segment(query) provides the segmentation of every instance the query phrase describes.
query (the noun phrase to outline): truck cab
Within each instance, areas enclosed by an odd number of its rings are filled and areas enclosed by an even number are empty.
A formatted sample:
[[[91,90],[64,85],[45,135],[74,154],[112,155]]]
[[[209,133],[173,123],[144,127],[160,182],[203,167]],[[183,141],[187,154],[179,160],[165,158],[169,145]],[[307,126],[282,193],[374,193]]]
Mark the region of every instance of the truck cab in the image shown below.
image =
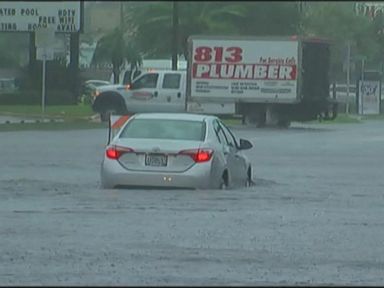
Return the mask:
[[[102,121],[106,121],[111,113],[122,114],[131,114],[145,112],[180,112],[185,111],[186,89],[186,71],[158,70],[151,70],[143,72],[129,84],[124,85],[120,84],[116,85],[110,85],[99,87],[97,94],[93,102],[92,108],[95,112],[100,113]]]

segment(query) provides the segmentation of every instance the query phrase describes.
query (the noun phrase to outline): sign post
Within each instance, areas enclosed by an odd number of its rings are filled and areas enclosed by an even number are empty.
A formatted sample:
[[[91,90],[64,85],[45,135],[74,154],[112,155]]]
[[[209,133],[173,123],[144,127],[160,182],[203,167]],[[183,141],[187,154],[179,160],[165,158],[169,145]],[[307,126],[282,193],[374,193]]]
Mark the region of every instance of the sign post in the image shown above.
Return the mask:
[[[37,49],[36,52],[36,60],[43,60],[42,67],[42,105],[42,116],[44,119],[45,111],[45,98],[46,66],[46,61],[54,59],[53,47],[55,40],[55,29],[51,27],[44,28],[40,28],[36,30],[35,37],[35,41]]]
[[[46,66],[46,58],[44,54],[43,59],[42,76],[42,116],[44,119],[45,111],[45,82]]]
[[[347,91],[346,108],[346,113],[348,116],[349,112],[349,98],[350,80],[350,67],[351,49],[351,43],[349,40],[347,43]]]
[[[380,71],[365,71],[361,76],[358,82],[358,114],[363,115],[376,115],[380,114],[381,110],[381,75]]]

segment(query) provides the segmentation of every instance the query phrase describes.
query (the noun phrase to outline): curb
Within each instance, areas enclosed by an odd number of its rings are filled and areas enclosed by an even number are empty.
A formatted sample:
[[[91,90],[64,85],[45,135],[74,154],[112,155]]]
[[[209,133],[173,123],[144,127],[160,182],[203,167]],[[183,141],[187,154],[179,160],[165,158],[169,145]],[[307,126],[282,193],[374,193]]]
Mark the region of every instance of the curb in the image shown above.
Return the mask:
[[[65,119],[61,118],[44,118],[36,116],[29,117],[29,119],[24,119],[28,117],[29,116],[22,116],[19,114],[4,113],[0,114],[0,125],[13,124],[26,124],[47,123],[61,123],[65,122]],[[84,117],[80,117],[76,119],[83,120],[85,120],[92,123],[102,123],[101,119],[99,114],[93,114],[95,115]],[[1,118],[5,118],[5,119],[1,119]]]
[[[64,122],[64,120],[62,119],[38,119],[30,120],[32,119],[24,120],[26,119],[23,119],[19,120],[10,120],[0,121],[0,125],[3,124],[28,124],[45,123],[55,123]]]

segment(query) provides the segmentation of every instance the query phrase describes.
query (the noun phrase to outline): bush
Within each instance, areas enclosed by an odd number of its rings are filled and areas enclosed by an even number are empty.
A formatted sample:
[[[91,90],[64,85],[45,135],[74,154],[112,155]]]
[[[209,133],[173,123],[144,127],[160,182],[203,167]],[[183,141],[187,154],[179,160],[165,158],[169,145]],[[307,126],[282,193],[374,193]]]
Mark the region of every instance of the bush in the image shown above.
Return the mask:
[[[46,62],[46,79],[45,83],[46,89],[46,104],[49,105],[76,104],[80,93],[75,90],[79,90],[80,84],[82,80],[80,75],[74,75],[72,70],[65,66],[65,64],[58,60],[55,60]],[[10,95],[0,96],[1,103],[14,104],[14,103],[23,104],[36,104],[41,103],[42,79],[42,61],[37,61],[34,65],[28,66],[23,69],[23,75],[20,81],[20,91],[15,94]]]
[[[41,102],[41,93],[42,92],[38,93],[35,91],[24,92],[20,90],[16,92],[6,93],[4,93],[0,94],[0,104],[3,105],[33,105],[40,104]]]
[[[61,90],[47,89],[46,96],[46,104],[49,105],[66,105],[77,104],[77,100],[75,96],[74,98],[73,92],[66,90]]]
[[[0,105],[40,105],[42,100],[42,91],[32,90],[18,90],[20,91],[10,93],[6,93],[0,94]],[[76,104],[76,100],[73,96],[72,92],[64,90],[47,89],[45,96],[45,105],[65,105]]]

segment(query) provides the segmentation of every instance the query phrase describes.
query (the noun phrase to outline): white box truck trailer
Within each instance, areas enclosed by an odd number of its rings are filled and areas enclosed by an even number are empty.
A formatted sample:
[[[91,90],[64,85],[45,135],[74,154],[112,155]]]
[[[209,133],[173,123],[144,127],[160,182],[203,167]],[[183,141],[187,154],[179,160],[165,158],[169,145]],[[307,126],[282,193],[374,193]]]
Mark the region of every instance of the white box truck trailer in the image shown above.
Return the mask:
[[[267,124],[287,126],[292,120],[311,120],[319,117],[332,118],[336,117],[337,103],[329,95],[329,81],[330,51],[329,43],[322,39],[291,37],[236,37],[214,36],[191,36],[189,40],[189,63],[187,83],[187,102],[200,103],[220,102],[236,104],[236,113],[244,116],[244,121],[257,124],[261,126]]]

